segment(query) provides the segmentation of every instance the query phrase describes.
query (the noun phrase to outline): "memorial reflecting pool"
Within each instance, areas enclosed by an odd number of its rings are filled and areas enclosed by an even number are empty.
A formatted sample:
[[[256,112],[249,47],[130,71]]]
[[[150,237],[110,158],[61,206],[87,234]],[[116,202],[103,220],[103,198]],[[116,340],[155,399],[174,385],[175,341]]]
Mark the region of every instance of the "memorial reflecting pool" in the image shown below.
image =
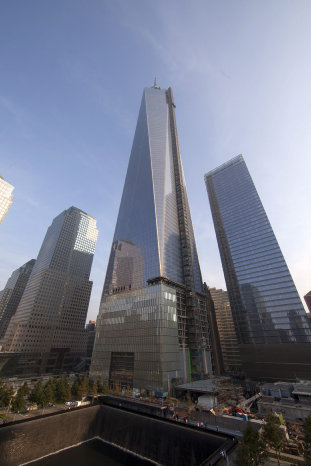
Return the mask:
[[[70,465],[79,466],[91,465],[94,466],[122,466],[127,465],[140,466],[155,465],[156,463],[145,459],[107,443],[99,439],[93,439],[76,446],[72,447],[51,455],[45,457],[27,464],[39,466],[66,466]]]

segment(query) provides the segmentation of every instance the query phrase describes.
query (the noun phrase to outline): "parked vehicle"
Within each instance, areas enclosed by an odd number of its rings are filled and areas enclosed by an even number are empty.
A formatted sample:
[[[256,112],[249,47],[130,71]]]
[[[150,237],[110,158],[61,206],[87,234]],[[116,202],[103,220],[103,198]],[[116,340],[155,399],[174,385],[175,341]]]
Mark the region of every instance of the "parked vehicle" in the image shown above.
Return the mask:
[[[72,407],[77,407],[90,405],[90,401],[73,400],[71,401],[64,402],[65,406]]]

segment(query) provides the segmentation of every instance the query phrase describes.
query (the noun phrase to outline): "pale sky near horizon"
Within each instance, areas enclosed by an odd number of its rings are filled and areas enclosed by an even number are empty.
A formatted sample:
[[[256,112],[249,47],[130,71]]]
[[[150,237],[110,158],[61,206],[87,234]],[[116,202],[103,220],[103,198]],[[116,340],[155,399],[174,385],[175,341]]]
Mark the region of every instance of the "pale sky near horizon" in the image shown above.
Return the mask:
[[[184,0],[26,0],[0,1],[0,174],[15,187],[13,205],[0,227],[0,289],[3,289],[10,274],[29,259],[36,258],[48,227],[55,216],[73,204],[96,218],[99,234],[91,275],[94,282],[88,320],[96,318],[143,89],[153,85],[154,75],[162,88],[173,86],[179,141],[203,279],[211,287],[226,288],[203,177],[208,171],[242,152],[301,297],[311,290],[311,218],[309,214],[311,191],[311,2],[307,0],[197,0],[192,2]]]

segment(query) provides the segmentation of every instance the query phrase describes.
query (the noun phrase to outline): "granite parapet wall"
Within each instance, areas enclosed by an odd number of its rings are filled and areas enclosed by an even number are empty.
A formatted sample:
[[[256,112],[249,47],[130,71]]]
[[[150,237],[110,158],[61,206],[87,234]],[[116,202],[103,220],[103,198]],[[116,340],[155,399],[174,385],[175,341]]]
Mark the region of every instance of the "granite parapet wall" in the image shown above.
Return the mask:
[[[209,458],[205,464],[216,464],[222,450],[229,451],[235,444],[235,440],[228,436],[204,431],[177,423],[127,411],[119,408],[102,405],[98,405],[29,421],[13,425],[3,426],[0,430],[0,466],[14,466],[19,465],[71,446],[95,437],[100,437],[107,441],[120,446],[164,465],[199,465]]]
[[[100,422],[101,437],[108,441],[116,444],[157,462],[164,465],[199,465],[206,459],[215,454],[217,450],[228,447],[230,442],[227,436],[204,431],[171,421],[153,418],[153,417],[122,410],[108,406],[104,406],[105,410]]]
[[[0,427],[0,466],[15,466],[35,459],[94,437],[98,435],[100,422],[101,410],[100,405],[87,408],[54,415],[45,418],[35,419],[29,421]]]

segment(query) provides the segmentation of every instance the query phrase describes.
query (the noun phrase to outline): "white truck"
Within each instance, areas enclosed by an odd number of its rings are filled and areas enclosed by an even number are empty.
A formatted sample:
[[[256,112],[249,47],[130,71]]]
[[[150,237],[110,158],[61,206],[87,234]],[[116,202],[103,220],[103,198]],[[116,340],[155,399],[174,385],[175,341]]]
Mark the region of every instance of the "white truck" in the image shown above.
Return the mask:
[[[74,401],[68,401],[64,403],[66,406],[71,407],[77,407],[90,405],[90,401],[72,400]]]

